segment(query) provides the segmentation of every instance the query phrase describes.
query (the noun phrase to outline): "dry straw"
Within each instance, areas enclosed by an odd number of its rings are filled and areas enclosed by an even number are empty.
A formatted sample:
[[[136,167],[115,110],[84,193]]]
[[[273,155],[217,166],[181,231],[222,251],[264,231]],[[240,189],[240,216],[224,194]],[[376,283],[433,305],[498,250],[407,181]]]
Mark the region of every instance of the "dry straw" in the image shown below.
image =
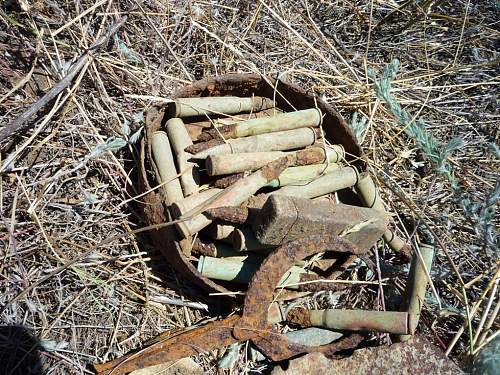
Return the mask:
[[[168,102],[171,92],[199,77],[238,71],[260,73],[296,83],[334,105],[346,120],[355,112],[367,120],[363,129],[363,148],[372,168],[387,175],[398,195],[385,187],[381,193],[400,230],[407,229],[409,238],[422,239],[426,225],[438,236],[434,268],[440,277],[434,279],[444,311],[431,304],[423,305],[436,337],[448,348],[448,355],[461,363],[470,349],[468,327],[470,321],[476,352],[499,330],[491,315],[499,310],[494,299],[481,329],[482,319],[499,276],[496,258],[486,254],[485,240],[492,244],[499,216],[494,210],[498,197],[498,157],[494,150],[498,124],[495,89],[498,85],[498,59],[492,47],[498,38],[498,12],[492,2],[476,2],[465,14],[465,2],[404,2],[377,1],[331,2],[264,1],[260,2],[166,2],[96,1],[64,2],[60,0],[33,4],[28,13],[5,7],[0,8],[2,23],[2,126],[7,125],[52,89],[75,66],[74,56],[88,55],[88,61],[65,88],[29,123],[33,130],[21,131],[2,144],[2,175],[0,181],[0,211],[2,215],[2,267],[1,317],[4,325],[24,325],[55,350],[42,356],[46,373],[59,374],[87,372],[88,363],[105,361],[142,346],[148,339],[171,328],[190,326],[207,316],[203,311],[187,307],[199,297],[185,294],[192,290],[178,274],[171,273],[159,250],[137,243],[137,237],[126,235],[143,224],[135,214],[144,202],[133,183],[137,167],[141,161],[133,134],[143,134],[144,120],[135,120],[133,114],[150,108],[154,102]],[[412,119],[425,118],[424,130],[445,146],[452,138],[461,138],[467,143],[446,156],[453,175],[469,195],[469,201],[457,202],[444,176],[436,174],[431,155],[422,151],[414,136],[406,132]],[[312,308],[353,308],[363,304],[380,307],[382,302],[373,291],[380,280],[356,280],[341,296],[320,293],[302,301]],[[388,55],[402,62],[388,92],[408,114],[410,122],[398,123],[386,101],[377,99],[372,80],[366,73],[369,67],[379,71],[389,62]],[[269,365],[251,363],[241,350],[232,372],[270,371]],[[125,13],[128,21],[98,51],[89,49]],[[121,149],[114,151],[101,146],[97,157],[87,158],[88,154],[111,138],[120,139]],[[207,371],[214,371],[218,352],[197,357]],[[152,300],[159,294],[186,303],[185,307]],[[344,271],[346,277],[363,275],[364,266],[356,265]],[[394,255],[380,252],[381,265],[394,266]],[[470,307],[467,316],[460,285],[464,285]],[[395,276],[385,282],[402,286],[403,277]],[[93,250],[103,239],[112,240]],[[123,131],[126,122],[131,133]],[[416,210],[422,218],[414,220]],[[373,341],[384,342],[383,335]]]

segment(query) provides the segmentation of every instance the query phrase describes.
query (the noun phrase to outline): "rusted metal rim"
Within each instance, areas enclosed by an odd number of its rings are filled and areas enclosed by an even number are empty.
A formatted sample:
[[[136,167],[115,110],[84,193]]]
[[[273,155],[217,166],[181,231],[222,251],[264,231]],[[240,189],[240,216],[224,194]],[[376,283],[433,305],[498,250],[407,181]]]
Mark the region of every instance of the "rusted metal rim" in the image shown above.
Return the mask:
[[[254,74],[229,74],[220,76],[206,78],[184,87],[173,93],[172,98],[187,97],[222,96],[248,96],[255,95],[275,99],[278,107],[285,111],[289,111],[317,107],[324,113],[323,124],[325,135],[329,142],[340,144],[345,148],[348,160],[353,160],[359,169],[364,169],[364,165],[360,159],[361,151],[346,123],[332,106],[316,98],[297,85]],[[154,106],[147,112],[145,134],[141,142],[141,161],[138,185],[142,192],[148,192],[143,198],[143,203],[141,207],[144,219],[147,225],[153,225],[168,221],[170,216],[162,202],[161,191],[151,191],[156,184],[153,177],[157,172],[152,161],[150,146],[151,135],[168,119],[163,108]],[[228,293],[229,291],[219,284],[201,275],[184,255],[178,241],[179,237],[172,227],[168,227],[149,232],[154,246],[160,250],[172,266],[186,279],[201,287],[208,292]],[[227,298],[234,298],[234,294],[228,294]]]

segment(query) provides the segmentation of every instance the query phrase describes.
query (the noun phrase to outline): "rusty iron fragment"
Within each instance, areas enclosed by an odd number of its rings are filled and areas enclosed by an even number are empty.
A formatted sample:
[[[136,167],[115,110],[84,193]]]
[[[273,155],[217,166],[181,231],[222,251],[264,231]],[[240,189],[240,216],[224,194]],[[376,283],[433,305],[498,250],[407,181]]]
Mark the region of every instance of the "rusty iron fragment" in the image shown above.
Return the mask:
[[[262,244],[278,245],[284,242],[300,238],[307,234],[320,234],[333,233],[338,235],[343,234],[350,241],[358,246],[361,250],[366,251],[381,237],[387,227],[389,218],[385,214],[373,209],[342,204],[329,204],[312,202],[308,199],[278,195],[271,195],[252,224],[257,238]]]
[[[275,361],[287,359],[304,353],[321,352],[328,356],[334,356],[336,352],[356,347],[363,338],[357,334],[328,345],[311,347],[295,343],[291,341],[274,328],[272,324],[268,321],[269,311],[274,299],[274,290],[284,273],[298,261],[312,255],[334,249],[338,251],[357,254],[359,249],[349,242],[339,237],[330,235],[322,236],[314,235],[303,239],[290,242],[277,249],[264,260],[253,277],[245,297],[245,301],[242,315],[234,315],[230,317],[212,322],[200,327],[164,334],[150,346],[139,351],[125,356],[104,364],[94,364],[95,369],[99,375],[118,375],[125,374],[138,369],[194,355],[232,344],[239,341],[251,340],[263,354]]]
[[[314,351],[327,352],[331,355],[329,346],[311,348],[291,342],[284,336],[277,332],[269,322],[267,308],[272,303],[274,290],[284,273],[296,262],[309,256],[329,250],[358,254],[360,250],[353,244],[337,236],[331,235],[313,235],[302,239],[289,242],[277,249],[265,259],[251,280],[245,299],[242,318],[234,324],[233,334],[241,340],[250,340],[267,356],[276,362],[300,354]]]
[[[252,209],[245,207],[222,207],[217,207],[208,209],[204,211],[205,215],[212,220],[217,220],[221,221],[225,223],[229,223],[237,225],[248,225],[254,221],[256,213],[256,209]]]
[[[205,141],[212,139],[223,139],[238,138],[268,133],[295,129],[305,127],[317,127],[321,124],[322,116],[320,109],[313,108],[298,111],[281,113],[274,116],[243,121],[237,124],[227,125],[207,131],[200,135],[200,140]]]
[[[335,341],[343,337],[343,334],[338,332],[332,331],[328,329],[324,329],[315,327],[309,327],[304,329],[300,329],[293,331],[289,331],[283,334],[290,340],[296,343],[308,346],[318,346],[330,344]],[[258,362],[264,360],[266,357],[259,351],[251,346],[250,351],[250,357],[253,362]],[[311,372],[308,369],[300,374]]]
[[[407,312],[389,311],[360,310],[340,309],[314,310],[308,310],[304,308],[296,308],[289,311],[285,320],[298,324],[303,327],[311,326],[328,328],[336,330],[359,331],[368,331],[383,332],[400,335],[414,334],[418,318],[416,314],[412,314]]]
[[[305,292],[333,291],[337,291],[346,289],[352,286],[351,284],[345,284],[329,282],[336,279],[338,275],[331,275],[325,278],[319,278],[311,274],[303,274],[300,278],[301,285],[298,285],[297,290]]]
[[[182,358],[196,355],[238,342],[231,332],[235,322],[241,318],[237,315],[234,315],[225,319],[214,321],[200,327],[175,332],[170,335],[167,333],[162,334],[163,339],[135,353],[129,354],[112,361],[102,364],[95,364],[93,365],[98,375],[122,375],[127,374],[135,370],[155,365],[169,361],[174,361]]]
[[[236,225],[252,225],[258,241],[264,249],[267,245],[278,245],[284,242],[300,238],[307,234],[339,233],[346,239],[357,245],[360,249],[367,250],[381,237],[388,225],[388,217],[378,211],[361,207],[334,203],[330,201],[324,202],[311,202],[309,199],[274,195],[268,197],[260,196],[266,198],[266,203],[259,209],[243,207],[220,207],[209,209],[204,212],[209,218]]]
[[[249,175],[249,173],[243,172],[242,172],[216,179],[213,183],[214,186],[218,188],[224,189],[230,186]]]

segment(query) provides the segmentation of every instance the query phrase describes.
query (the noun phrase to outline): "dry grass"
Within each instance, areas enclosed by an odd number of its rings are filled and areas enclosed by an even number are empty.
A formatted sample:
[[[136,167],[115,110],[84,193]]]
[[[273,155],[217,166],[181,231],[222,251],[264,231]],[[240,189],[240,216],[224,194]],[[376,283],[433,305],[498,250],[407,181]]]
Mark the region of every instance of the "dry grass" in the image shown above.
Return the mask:
[[[124,14],[129,20],[104,49],[95,54],[70,86],[33,121],[31,128],[2,143],[0,283],[1,321],[3,325],[24,325],[43,341],[41,356],[47,374],[89,373],[88,363],[111,359],[141,345],[146,339],[167,329],[192,325],[203,319],[203,310],[158,303],[158,294],[183,300],[190,290],[153,248],[124,233],[141,226],[141,221],[126,203],[135,193],[132,184],[138,149],[131,136],[143,127],[143,115],[152,101],[144,96],[167,97],[175,88],[202,77],[230,72],[258,72],[299,83],[334,105],[346,119],[356,111],[368,121],[361,143],[373,169],[385,180],[384,195],[396,217],[402,237],[425,241],[430,228],[441,242],[432,275],[441,306],[429,299],[420,330],[464,366],[471,352],[498,330],[498,320],[481,332],[497,311],[498,254],[490,255],[455,199],[446,180],[436,174],[428,159],[403,132],[403,128],[376,97],[367,70],[380,70],[395,57],[402,66],[391,91],[411,115],[425,117],[430,132],[443,143],[457,136],[465,141],[465,146],[455,152],[450,160],[461,185],[474,200],[483,202],[499,178],[499,160],[488,146],[499,140],[498,80],[498,2],[436,1],[431,8],[421,8],[392,1],[212,1],[142,2],[105,0],[98,2],[36,1],[26,13],[19,8],[20,0],[2,4],[0,11],[0,122],[4,127],[59,80],[67,66]],[[384,306],[379,289],[364,286],[338,295],[323,292],[314,303],[334,305],[339,299],[353,307]],[[118,152],[96,152],[109,137],[125,138],[130,143]],[[382,272],[384,264],[397,268],[398,260],[388,249],[378,249]],[[351,270],[351,279],[372,277],[361,263]],[[213,373],[216,353],[201,356],[200,361]],[[450,348],[455,332],[468,320],[473,324],[460,335],[456,344]],[[250,368],[243,353],[235,370],[245,372]],[[472,346],[470,336],[480,337]],[[401,275],[393,281],[402,286]]]

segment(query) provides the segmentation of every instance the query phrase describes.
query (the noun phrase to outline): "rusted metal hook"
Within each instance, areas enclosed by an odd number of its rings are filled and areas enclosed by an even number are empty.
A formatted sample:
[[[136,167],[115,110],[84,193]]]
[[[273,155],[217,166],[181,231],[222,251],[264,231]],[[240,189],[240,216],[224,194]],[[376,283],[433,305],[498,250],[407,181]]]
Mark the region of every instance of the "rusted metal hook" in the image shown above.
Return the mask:
[[[298,261],[312,255],[328,251],[345,252],[355,254],[362,253],[357,247],[348,241],[334,235],[312,235],[303,239],[287,243],[276,249],[265,259],[252,279],[245,297],[243,312],[242,316],[236,315],[212,322],[200,327],[176,333],[138,352],[104,364],[95,364],[94,367],[100,375],[112,375],[125,374],[137,369],[194,355],[232,344],[239,341],[251,340],[262,352],[274,361],[284,360],[304,353],[315,352],[321,352],[327,355],[356,346],[361,340],[361,336],[354,335],[331,344],[315,347],[305,346],[291,342],[268,322],[268,313],[269,307],[273,301],[276,286],[284,273]]]
[[[285,336],[279,333],[268,321],[268,307],[272,304],[275,289],[282,275],[296,262],[314,254],[330,251],[345,252],[355,254],[361,253],[357,247],[348,241],[334,235],[312,235],[300,240],[289,242],[278,248],[265,259],[251,281],[245,299],[242,318],[235,323],[233,334],[240,340],[251,340],[265,354],[274,361],[284,360],[303,353],[314,352],[330,353],[337,350],[335,344],[326,345],[318,347],[311,347],[293,343]]]

